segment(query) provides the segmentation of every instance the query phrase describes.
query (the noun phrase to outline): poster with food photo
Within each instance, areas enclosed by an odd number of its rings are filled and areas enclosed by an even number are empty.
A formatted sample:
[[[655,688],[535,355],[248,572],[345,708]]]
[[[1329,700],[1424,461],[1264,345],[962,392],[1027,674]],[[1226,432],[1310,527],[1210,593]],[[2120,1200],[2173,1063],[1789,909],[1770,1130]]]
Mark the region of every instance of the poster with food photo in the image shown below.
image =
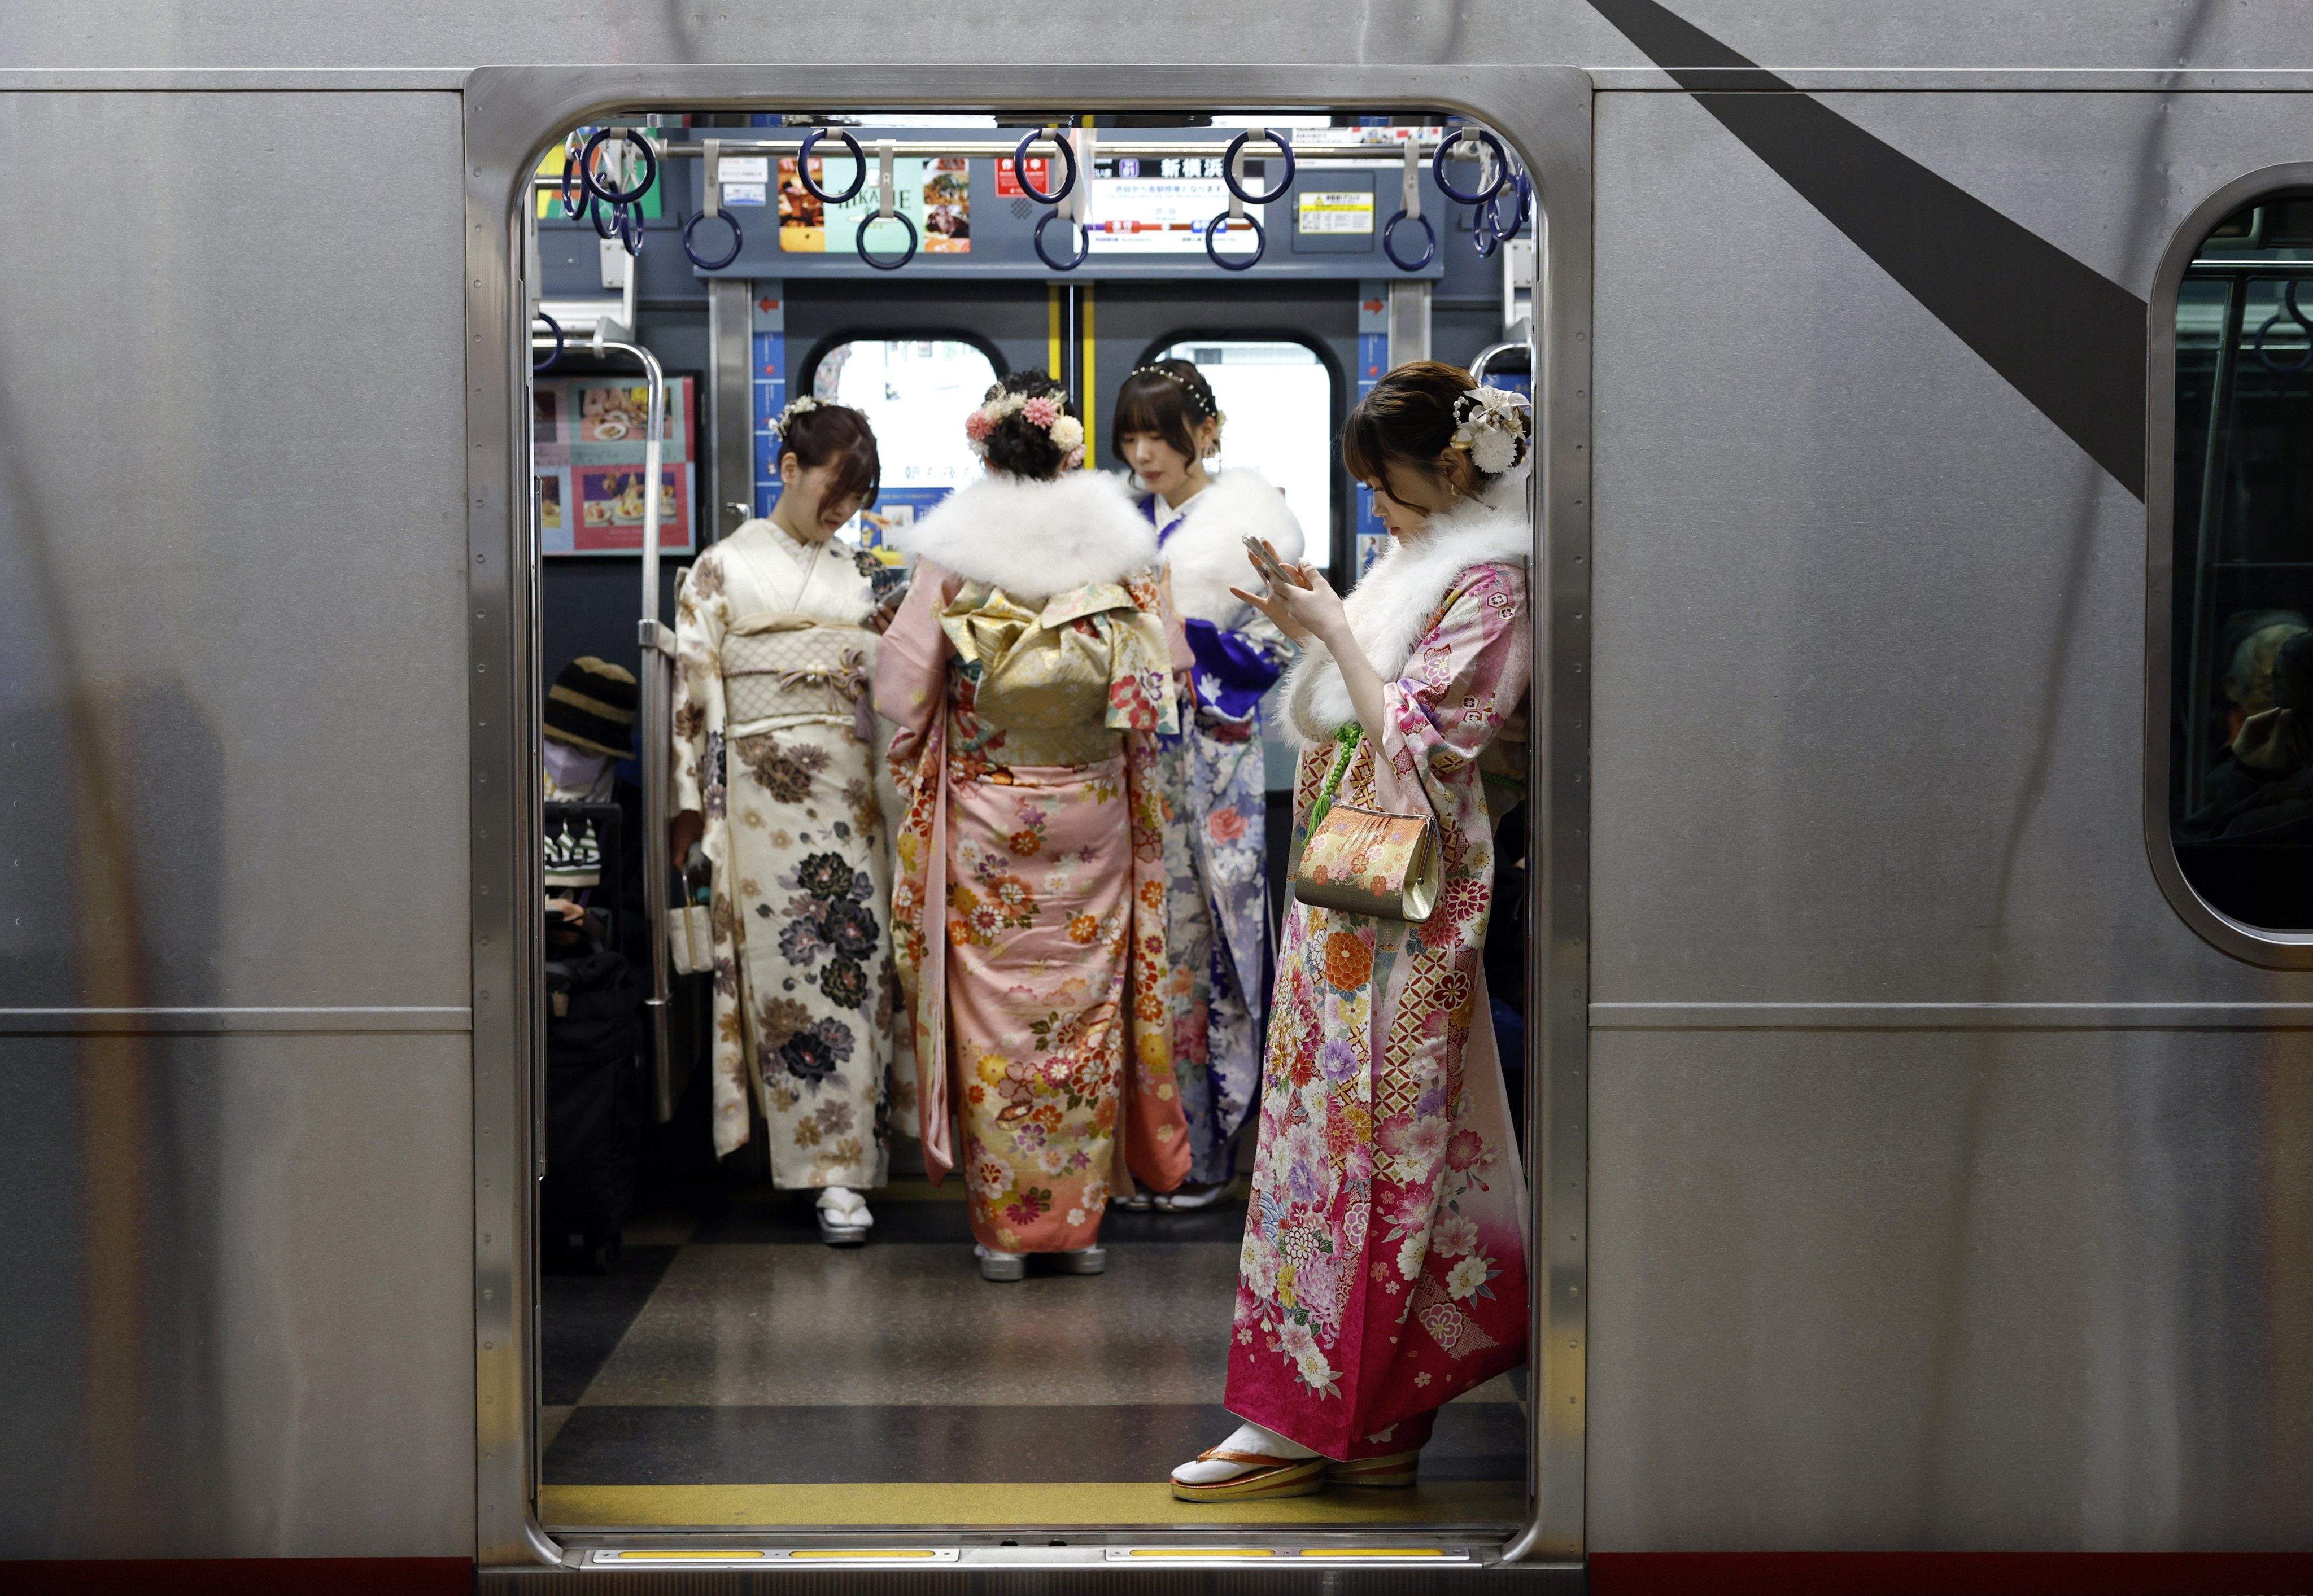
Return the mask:
[[[923,189],[923,250],[928,253],[968,253],[970,250],[970,199],[968,162],[963,157],[946,157],[924,162]]]
[[[538,445],[560,445],[567,443],[562,426],[564,394],[558,385],[550,382],[535,384],[533,395],[533,444]]]
[[[536,508],[542,553],[566,553],[575,551],[571,519],[567,511],[570,496],[570,481],[567,469],[541,470],[535,474]]]
[[[573,552],[639,552],[646,506],[643,470],[636,467],[574,467],[578,509],[572,532]],[[660,489],[661,549],[681,551],[690,548],[691,466],[687,464],[662,468]]]
[[[647,386],[599,377],[541,378],[534,382],[532,458],[541,550],[551,555],[609,555],[640,551],[641,470],[646,453]],[[671,487],[662,493],[662,548],[688,551],[697,545],[692,519],[696,377],[670,374],[665,384],[667,410],[661,444],[662,463]]]
[[[778,192],[779,248],[786,252],[824,252],[826,246],[825,206],[803,185],[796,159],[789,156],[778,161]],[[825,160],[813,157],[812,176],[824,189],[827,181]],[[846,185],[856,168],[848,156],[840,160]]]

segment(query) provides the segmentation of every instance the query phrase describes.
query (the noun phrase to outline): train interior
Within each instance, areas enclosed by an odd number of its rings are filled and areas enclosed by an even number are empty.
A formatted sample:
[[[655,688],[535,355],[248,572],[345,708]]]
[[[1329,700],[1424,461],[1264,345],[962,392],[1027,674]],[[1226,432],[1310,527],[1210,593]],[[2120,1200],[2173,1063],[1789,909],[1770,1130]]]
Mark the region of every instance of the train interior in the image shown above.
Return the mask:
[[[1218,468],[1255,467],[1285,495],[1314,560],[1344,588],[1386,538],[1335,443],[1349,407],[1390,365],[1427,355],[1472,368],[1499,387],[1526,386],[1537,221],[1516,161],[1447,116],[1205,115],[1172,110],[1130,117],[723,112],[644,117],[574,129],[543,156],[529,212],[539,701],[585,660],[648,686],[644,636],[673,622],[685,567],[715,540],[772,510],[781,490],[776,418],[802,395],[857,408],[875,427],[881,491],[837,536],[895,569],[892,536],[979,472],[962,424],[998,377],[1040,366],[1066,384],[1087,434],[1085,469],[1121,472],[1109,421],[1127,374],[1165,357],[1193,361],[1227,417]],[[1450,1538],[1523,1521],[1529,1469],[1524,1371],[1497,1378],[1446,1407],[1414,1488],[1228,1505],[1173,1501],[1166,1473],[1235,1428],[1221,1403],[1253,1127],[1238,1132],[1233,1177],[1201,1206],[1112,1203],[1099,1230],[1107,1271],[991,1284],[976,1272],[962,1178],[932,1183],[912,1124],[889,1127],[887,1181],[861,1192],[874,1220],[865,1245],[826,1245],[813,1191],[775,1186],[761,1095],[750,1091],[745,1142],[718,1157],[711,1127],[712,975],[668,969],[663,1024],[653,1016],[655,917],[677,927],[700,889],[673,858],[653,898],[647,770],[629,753],[607,797],[550,796],[543,812],[548,894],[594,914],[547,908],[543,1177],[539,1189],[536,1461],[540,1521],[558,1535],[845,1524],[896,1532],[939,1527],[1060,1544],[1096,1525],[1182,1531],[1248,1525]],[[1504,887],[1487,955],[1509,1101],[1523,1103],[1523,811],[1502,818]],[[1268,923],[1281,914],[1293,753],[1271,732],[1264,745]],[[658,504],[646,503],[652,364],[664,379]],[[610,987],[627,992],[631,1030],[579,1023]],[[642,542],[657,522],[656,593],[647,592]]]
[[[2282,194],[2240,209],[2198,245],[2178,293],[2169,767],[2169,829],[2181,870],[2208,904],[2246,925],[2281,932],[2313,932],[2313,829],[2307,819],[2313,756],[2302,719],[2313,707],[2313,566],[2299,557],[2313,505],[2313,197]]]

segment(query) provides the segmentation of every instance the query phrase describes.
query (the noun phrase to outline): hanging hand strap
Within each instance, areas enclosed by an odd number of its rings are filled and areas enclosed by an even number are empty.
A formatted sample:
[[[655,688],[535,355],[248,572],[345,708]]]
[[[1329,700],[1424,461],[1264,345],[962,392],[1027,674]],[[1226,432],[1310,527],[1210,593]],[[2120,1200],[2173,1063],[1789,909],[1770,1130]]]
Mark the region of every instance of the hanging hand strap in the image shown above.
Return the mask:
[[[1354,722],[1337,730],[1334,738],[1340,751],[1314,805],[1307,824],[1308,829],[1313,832],[1329,811],[1362,735],[1362,725]]]

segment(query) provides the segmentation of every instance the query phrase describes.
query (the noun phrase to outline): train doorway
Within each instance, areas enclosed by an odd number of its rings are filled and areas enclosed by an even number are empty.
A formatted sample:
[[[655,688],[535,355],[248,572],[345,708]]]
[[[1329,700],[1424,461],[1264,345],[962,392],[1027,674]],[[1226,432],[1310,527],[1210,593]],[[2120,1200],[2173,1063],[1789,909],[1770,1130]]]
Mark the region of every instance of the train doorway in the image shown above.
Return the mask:
[[[716,548],[765,536],[807,465],[790,446],[814,412],[864,417],[881,475],[800,570],[837,566],[880,633],[922,557],[913,531],[982,470],[965,423],[1020,373],[1042,372],[1083,442],[1064,469],[1130,476],[1113,420],[1133,377],[1186,362],[1227,420],[1211,470],[1262,473],[1301,527],[1306,558],[1346,591],[1388,536],[1337,450],[1341,418],[1381,374],[1412,356],[1482,368],[1530,342],[1535,221],[1511,151],[1459,116],[773,112],[611,110],[551,144],[523,195],[518,303],[531,313],[528,459],[539,874],[546,890],[528,1067],[534,1174],[520,1277],[531,1368],[519,1439],[532,1548],[626,1563],[713,1546],[774,1554],[848,1538],[919,1553],[1036,1545],[1114,1555],[1169,1548],[1371,1550],[1376,1534],[1427,1557],[1492,1556],[1534,1523],[1537,1390],[1521,1364],[1476,1381],[1440,1408],[1414,1485],[1235,1503],[1177,1501],[1166,1474],[1236,1428],[1224,1403],[1258,1115],[1242,1111],[1177,1201],[1123,1171],[1093,1199],[1100,1272],[1029,1262],[1008,1284],[987,1226],[1037,1215],[1033,1178],[994,1196],[928,1141],[907,992],[862,932],[905,875],[906,807],[865,672],[844,683],[809,662],[761,671],[783,692],[846,693],[875,763],[822,814],[814,752],[744,723],[735,676],[702,699],[686,645]],[[1270,710],[1242,767],[1262,828],[1248,985],[1271,981],[1284,902],[1296,754]],[[1526,1101],[1525,901],[1487,949],[1503,1086]],[[1503,880],[1523,900],[1536,806],[1503,807]],[[703,797],[739,762],[758,802],[794,785],[792,817]],[[857,1022],[892,1031],[851,1103],[823,1091],[869,1049]],[[709,698],[717,735],[652,767]],[[707,812],[700,847],[673,825],[688,802]],[[1499,176],[1499,204],[1451,203]]]

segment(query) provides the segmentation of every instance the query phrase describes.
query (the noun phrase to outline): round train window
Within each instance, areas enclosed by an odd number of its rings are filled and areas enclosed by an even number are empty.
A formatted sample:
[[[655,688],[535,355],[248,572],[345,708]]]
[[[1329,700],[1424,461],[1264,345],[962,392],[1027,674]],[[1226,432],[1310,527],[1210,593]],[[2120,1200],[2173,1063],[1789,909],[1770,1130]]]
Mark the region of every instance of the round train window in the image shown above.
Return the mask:
[[[2279,931],[2313,931],[2313,194],[2267,197],[2229,216],[2195,250],[2177,299],[2169,803],[2170,833],[2183,874],[2209,905],[2245,925]]]
[[[882,467],[882,486],[875,506],[856,517],[839,534],[873,547],[882,544],[890,528],[909,523],[980,473],[980,462],[971,451],[960,423],[998,377],[992,362],[979,346],[962,339],[858,339],[827,349],[812,371],[813,396],[858,408],[866,415],[875,433]]]
[[[1329,562],[1334,469],[1331,373],[1310,348],[1296,342],[1202,339],[1174,344],[1157,357],[1192,360],[1204,374],[1227,420],[1217,465],[1253,464],[1282,491],[1308,540],[1304,558],[1322,566]]]

